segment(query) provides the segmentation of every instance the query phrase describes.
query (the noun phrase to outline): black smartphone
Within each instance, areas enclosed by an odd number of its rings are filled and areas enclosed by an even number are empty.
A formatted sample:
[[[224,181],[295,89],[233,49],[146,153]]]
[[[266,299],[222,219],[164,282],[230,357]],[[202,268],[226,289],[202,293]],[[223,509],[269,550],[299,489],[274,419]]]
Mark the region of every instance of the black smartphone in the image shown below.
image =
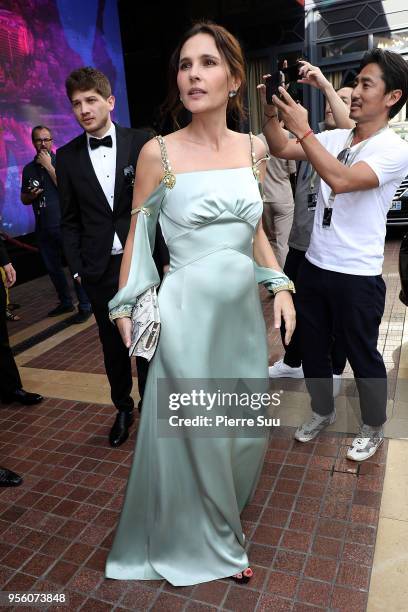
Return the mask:
[[[275,95],[279,97],[279,87],[285,85],[285,75],[282,70],[277,70],[267,77],[265,81],[266,91],[266,98],[267,104],[273,104],[272,96]]]
[[[300,62],[305,61],[304,58],[301,57],[296,60],[295,64],[293,64],[287,67],[282,69],[285,75],[285,77],[286,83],[295,82],[299,79],[299,71],[301,67],[302,66]]]
[[[283,71],[285,75],[286,82],[291,82],[296,81],[299,77],[299,70],[301,66],[300,64],[296,63],[296,64],[289,66],[285,69]]]

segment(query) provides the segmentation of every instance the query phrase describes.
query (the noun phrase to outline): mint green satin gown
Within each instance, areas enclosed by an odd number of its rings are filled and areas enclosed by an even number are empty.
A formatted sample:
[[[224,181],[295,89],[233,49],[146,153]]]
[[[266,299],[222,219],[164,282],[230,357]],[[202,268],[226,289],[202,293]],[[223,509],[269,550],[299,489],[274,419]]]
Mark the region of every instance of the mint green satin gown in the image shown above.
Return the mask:
[[[143,205],[149,216],[150,229],[146,230],[139,215],[135,241],[151,241],[157,213],[170,254],[170,268],[159,290],[159,306],[162,325],[158,347],[150,365],[134,456],[119,524],[106,566],[106,577],[117,579],[164,579],[176,586],[196,584],[233,575],[249,565],[239,515],[253,494],[261,470],[267,442],[266,438],[161,438],[157,436],[156,382],[158,378],[267,378],[268,357],[265,325],[255,276],[253,256],[253,237],[264,208],[252,167],[176,174],[175,188],[169,189],[162,183]],[[141,256],[132,262],[127,289],[143,275],[150,263]]]

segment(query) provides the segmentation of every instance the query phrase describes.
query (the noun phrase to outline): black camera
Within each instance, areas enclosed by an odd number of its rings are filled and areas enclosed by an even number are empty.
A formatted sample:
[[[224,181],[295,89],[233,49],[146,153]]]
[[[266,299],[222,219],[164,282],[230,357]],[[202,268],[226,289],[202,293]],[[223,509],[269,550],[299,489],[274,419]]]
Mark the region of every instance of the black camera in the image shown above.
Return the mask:
[[[43,183],[42,180],[37,179],[29,177],[27,184],[27,190],[30,194],[31,193],[39,189],[44,189]],[[36,195],[36,200],[38,203],[39,208],[45,208],[46,206],[44,191],[42,191],[37,197]],[[39,210],[38,213],[39,215]]]
[[[27,187],[28,191],[34,191],[41,188],[41,184],[40,180],[31,178],[28,179]]]

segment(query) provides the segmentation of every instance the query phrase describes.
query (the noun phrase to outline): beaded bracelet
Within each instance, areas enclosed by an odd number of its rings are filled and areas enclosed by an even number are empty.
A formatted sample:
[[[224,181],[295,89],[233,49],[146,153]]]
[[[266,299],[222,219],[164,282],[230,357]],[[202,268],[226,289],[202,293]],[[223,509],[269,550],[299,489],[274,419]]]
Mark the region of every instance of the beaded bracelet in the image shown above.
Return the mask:
[[[274,287],[272,287],[273,294],[276,295],[278,292],[283,291],[288,291],[292,293],[296,293],[294,284],[292,281],[288,281],[290,282]]]

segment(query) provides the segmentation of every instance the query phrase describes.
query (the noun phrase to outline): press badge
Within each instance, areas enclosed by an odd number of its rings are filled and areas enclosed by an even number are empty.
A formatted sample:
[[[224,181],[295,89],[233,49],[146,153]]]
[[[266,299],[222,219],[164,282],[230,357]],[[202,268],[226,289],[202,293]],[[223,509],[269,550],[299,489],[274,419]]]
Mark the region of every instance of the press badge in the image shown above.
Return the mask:
[[[333,209],[334,208],[329,207],[325,207],[323,212],[323,216],[322,227],[326,229],[330,228]]]
[[[318,198],[317,193],[313,192],[312,192],[308,194],[307,199],[307,205],[308,211],[314,211],[316,210],[317,200]]]

